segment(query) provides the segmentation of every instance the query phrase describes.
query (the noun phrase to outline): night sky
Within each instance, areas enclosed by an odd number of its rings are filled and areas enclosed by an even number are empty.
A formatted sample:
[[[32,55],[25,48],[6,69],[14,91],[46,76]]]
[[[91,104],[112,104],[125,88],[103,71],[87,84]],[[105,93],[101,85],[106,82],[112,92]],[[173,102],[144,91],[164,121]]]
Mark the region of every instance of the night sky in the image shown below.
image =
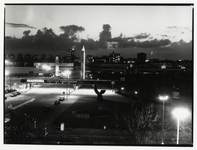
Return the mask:
[[[155,48],[148,45],[141,47],[134,47],[130,49],[120,50],[114,50],[119,53],[124,57],[136,57],[137,52],[147,52],[148,58],[171,59],[192,59],[192,10],[193,6],[175,5],[177,6],[169,5],[146,5],[142,6],[138,5],[54,5],[5,5],[5,36],[9,36],[19,38],[23,37],[23,31],[27,30],[31,31],[30,35],[35,35],[37,31],[43,29],[44,27],[51,28],[59,36],[62,32],[60,26],[76,25],[84,28],[85,30],[77,35],[79,39],[84,39],[91,38],[95,40],[99,40],[99,35],[102,30],[103,24],[109,24],[111,27],[111,32],[112,38],[117,37],[121,34],[125,37],[131,37],[137,42],[151,41],[153,45],[155,41],[159,41],[164,39],[170,40],[171,44]],[[87,54],[95,54],[99,56],[108,55],[111,51],[96,50],[92,51],[87,50]]]

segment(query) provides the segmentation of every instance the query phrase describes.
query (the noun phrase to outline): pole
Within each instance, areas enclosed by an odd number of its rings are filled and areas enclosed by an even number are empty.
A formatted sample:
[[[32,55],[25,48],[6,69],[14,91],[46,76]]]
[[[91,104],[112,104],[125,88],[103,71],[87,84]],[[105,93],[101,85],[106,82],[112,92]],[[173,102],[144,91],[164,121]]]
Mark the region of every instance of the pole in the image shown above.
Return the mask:
[[[9,79],[10,89],[11,91],[11,77],[9,75]]]
[[[85,79],[85,48],[83,44],[82,51],[82,63],[81,68],[82,66],[82,79]]]
[[[34,124],[34,129],[36,129],[36,122],[37,118],[33,118]]]
[[[164,144],[163,138],[164,130],[164,99],[163,101],[163,113],[162,126],[162,144]]]
[[[68,76],[68,89],[69,91],[68,92],[70,98],[70,93],[69,80],[69,73]]]
[[[177,123],[177,144],[179,144],[179,125],[180,121],[178,116]]]
[[[66,91],[67,98],[68,100],[68,75],[67,77],[67,93]]]
[[[25,124],[27,124],[27,116],[25,112]]]

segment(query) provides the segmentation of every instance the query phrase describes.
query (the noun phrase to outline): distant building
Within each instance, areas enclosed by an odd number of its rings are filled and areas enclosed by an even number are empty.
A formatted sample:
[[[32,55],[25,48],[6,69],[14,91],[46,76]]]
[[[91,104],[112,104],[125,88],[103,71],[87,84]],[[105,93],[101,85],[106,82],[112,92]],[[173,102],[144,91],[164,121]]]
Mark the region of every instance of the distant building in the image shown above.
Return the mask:
[[[94,62],[94,56],[92,55],[87,55],[86,57],[86,61],[87,63],[91,63]]]
[[[146,53],[138,53],[137,56],[137,62],[141,62],[142,63],[146,61]]]
[[[112,53],[109,54],[109,63],[119,63],[121,59],[120,56],[120,54],[112,52]]]
[[[9,75],[22,76],[50,76],[54,75],[57,76],[61,75],[61,73],[67,70],[71,70],[69,71],[74,72],[74,63],[60,63],[59,61],[59,57],[57,56],[56,55],[55,62],[51,63],[43,62],[35,62],[34,61],[33,66],[29,67],[15,67],[13,66],[9,67],[5,67],[5,71],[6,69],[9,73]]]
[[[111,79],[111,80],[115,79],[120,80],[121,78],[126,76],[126,73],[129,68],[129,64],[119,63],[118,64],[114,63],[88,63],[86,69],[87,67],[86,74],[86,78],[93,79]]]
[[[75,60],[75,56],[74,49],[68,49],[67,52],[67,59],[69,62],[73,62]]]
[[[74,49],[68,49],[67,52],[67,60],[70,61],[74,61],[75,53],[74,54]]]
[[[111,49],[118,48],[118,42],[112,41],[108,41],[110,42],[106,42],[107,46],[107,49]]]

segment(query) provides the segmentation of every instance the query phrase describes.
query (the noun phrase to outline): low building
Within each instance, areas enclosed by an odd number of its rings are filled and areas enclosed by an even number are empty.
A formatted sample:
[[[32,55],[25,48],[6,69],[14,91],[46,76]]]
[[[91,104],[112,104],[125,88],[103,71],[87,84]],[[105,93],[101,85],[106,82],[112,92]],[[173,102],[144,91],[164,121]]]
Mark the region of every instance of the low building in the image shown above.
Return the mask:
[[[59,60],[58,56],[56,56],[56,61],[54,63],[40,62],[35,62],[34,61],[33,66],[29,67],[21,67],[7,66],[6,65],[5,70],[10,73],[8,74],[11,76],[44,76],[60,76],[64,71],[69,70],[72,72],[74,72],[74,63],[60,63]]]

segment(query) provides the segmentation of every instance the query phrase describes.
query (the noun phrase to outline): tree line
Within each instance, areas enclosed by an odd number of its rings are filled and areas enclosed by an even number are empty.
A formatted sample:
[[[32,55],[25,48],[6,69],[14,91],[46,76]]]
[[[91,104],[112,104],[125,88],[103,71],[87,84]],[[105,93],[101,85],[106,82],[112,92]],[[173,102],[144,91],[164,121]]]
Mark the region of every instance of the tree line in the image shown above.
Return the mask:
[[[69,49],[73,47],[78,48],[82,46],[80,45],[85,45],[88,50],[97,49],[106,49],[107,47],[107,43],[105,42],[117,42],[119,48],[135,47],[146,48],[152,48],[165,46],[170,44],[172,42],[168,39],[160,39],[162,40],[155,39],[142,41],[138,41],[143,38],[147,38],[151,35],[142,34],[144,35],[139,34],[138,36],[130,37],[125,37],[122,33],[117,37],[112,38],[111,27],[109,24],[104,24],[102,28],[102,30],[99,34],[99,40],[97,41],[93,40],[92,38],[82,39],[79,38],[79,33],[85,31],[85,28],[80,26],[75,25],[61,26],[60,29],[63,33],[59,35],[55,34],[53,30],[51,28],[47,29],[46,27],[41,30],[38,30],[36,34],[34,35],[30,35],[31,31],[27,30],[23,32],[23,36],[22,38],[18,38],[7,36],[5,38],[5,49],[37,49],[54,51],[57,50],[62,50]]]
[[[103,25],[103,30],[100,34],[100,38],[99,41],[94,41],[94,40],[90,38],[86,39],[79,39],[78,33],[85,31],[84,27],[73,25],[70,25],[66,26],[61,26],[60,29],[63,33],[59,35],[55,34],[53,30],[50,27],[49,29],[45,27],[41,30],[38,30],[36,34],[34,35],[30,35],[31,31],[27,30],[23,32],[23,36],[22,38],[18,38],[7,36],[5,38],[5,49],[33,49],[52,50],[56,50],[69,49],[73,47],[84,45],[89,49],[94,49],[105,46],[103,46],[107,40],[111,38],[110,25]]]

